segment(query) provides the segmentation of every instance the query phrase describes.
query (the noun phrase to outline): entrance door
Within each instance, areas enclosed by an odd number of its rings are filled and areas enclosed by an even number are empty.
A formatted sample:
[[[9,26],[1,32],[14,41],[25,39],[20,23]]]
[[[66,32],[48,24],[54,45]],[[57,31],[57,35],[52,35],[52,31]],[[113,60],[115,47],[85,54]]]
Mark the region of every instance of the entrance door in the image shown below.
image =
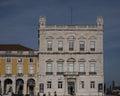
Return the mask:
[[[68,94],[69,94],[73,95],[75,91],[75,83],[73,82],[68,82]]]

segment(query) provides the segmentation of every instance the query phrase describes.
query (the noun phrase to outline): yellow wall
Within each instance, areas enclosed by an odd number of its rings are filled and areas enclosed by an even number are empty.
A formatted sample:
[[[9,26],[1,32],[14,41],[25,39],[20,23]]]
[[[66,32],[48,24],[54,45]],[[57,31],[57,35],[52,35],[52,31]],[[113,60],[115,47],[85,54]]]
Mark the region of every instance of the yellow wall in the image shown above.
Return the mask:
[[[34,68],[34,73],[37,74],[37,70],[38,64],[37,66],[38,62],[37,57],[35,57],[34,61],[35,59]]]
[[[16,75],[17,73],[17,58],[12,58],[12,75]]]
[[[23,73],[24,75],[28,75],[28,59],[26,58],[24,58],[23,65]]]
[[[6,72],[6,60],[4,56],[2,59],[1,57],[1,75],[4,75]]]
[[[1,57],[0,60],[0,75],[5,75],[6,73],[6,58],[8,57]],[[29,65],[28,67],[29,63],[29,57],[23,57],[23,64],[22,62],[23,66],[23,75],[28,75],[28,69]],[[13,57],[11,58],[12,60],[12,64],[11,62],[12,66],[12,75],[17,75],[17,68],[18,62],[17,61],[19,57]],[[34,73],[37,74],[37,70],[38,64],[37,66],[38,62],[38,58],[36,57],[34,57]]]

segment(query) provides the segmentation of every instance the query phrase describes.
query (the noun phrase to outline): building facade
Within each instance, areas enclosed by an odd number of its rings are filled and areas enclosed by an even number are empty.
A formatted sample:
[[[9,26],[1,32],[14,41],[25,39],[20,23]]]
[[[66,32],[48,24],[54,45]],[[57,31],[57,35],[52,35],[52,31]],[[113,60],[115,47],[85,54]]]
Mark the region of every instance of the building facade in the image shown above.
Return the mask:
[[[38,62],[38,58],[37,51],[34,50],[23,46],[22,45],[14,44],[0,44],[0,89],[2,92],[2,94],[8,94],[9,91],[16,93],[14,94],[37,94],[37,90],[36,92],[37,86],[37,74]],[[19,95],[21,96],[23,95]]]
[[[67,95],[86,96],[102,96],[103,94],[104,75],[103,68],[103,19],[101,16],[97,17],[96,24],[92,25],[47,25],[46,22],[46,18],[43,16],[41,16],[39,22],[40,27],[39,28],[38,34],[39,50],[38,55],[39,53],[39,75],[38,73],[39,90],[40,94],[53,95],[57,92],[57,95]]]

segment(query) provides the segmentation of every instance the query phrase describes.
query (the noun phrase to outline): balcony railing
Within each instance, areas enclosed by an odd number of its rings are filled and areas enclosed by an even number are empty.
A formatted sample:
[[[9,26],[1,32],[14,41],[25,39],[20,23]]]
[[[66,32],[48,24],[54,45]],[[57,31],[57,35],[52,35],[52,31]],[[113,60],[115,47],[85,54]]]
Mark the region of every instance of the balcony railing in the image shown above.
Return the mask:
[[[78,72],[64,72],[64,76],[78,76],[79,75]]]
[[[57,75],[63,75],[64,72],[57,72]]]
[[[53,72],[46,72],[46,75],[53,75]]]
[[[34,77],[34,73],[29,73],[28,76],[30,77]]]
[[[81,75],[86,75],[86,72],[78,72],[80,76]]]
[[[89,75],[97,75],[97,72],[89,72]]]
[[[22,77],[23,75],[23,73],[17,73],[18,78],[19,77]]]
[[[10,73],[6,73],[5,76],[7,77],[11,77],[13,75]]]

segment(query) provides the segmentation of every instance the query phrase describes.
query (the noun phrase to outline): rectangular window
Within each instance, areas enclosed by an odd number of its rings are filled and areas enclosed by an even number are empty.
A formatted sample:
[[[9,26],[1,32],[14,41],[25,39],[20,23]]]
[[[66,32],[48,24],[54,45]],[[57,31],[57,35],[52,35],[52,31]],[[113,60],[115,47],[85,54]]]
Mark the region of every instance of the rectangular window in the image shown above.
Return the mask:
[[[18,64],[18,73],[23,73],[23,66],[20,64]]]
[[[22,58],[18,58],[18,63],[22,63]]]
[[[51,81],[47,81],[47,88],[52,88],[52,82]]]
[[[80,72],[85,72],[85,65],[84,64],[80,64]]]
[[[48,41],[47,44],[47,49],[48,51],[52,51],[52,41]]]
[[[40,93],[44,93],[44,84],[42,83],[40,83],[40,91],[39,89]]]
[[[59,63],[58,62],[57,71],[58,72],[63,72],[63,64]]]
[[[29,74],[34,74],[34,66],[35,65],[31,64],[29,66]]]
[[[71,63],[69,65],[69,72],[74,72],[74,65],[75,64]]]
[[[6,72],[7,74],[11,74],[12,72],[12,66],[7,64],[6,68]]]
[[[85,42],[84,41],[80,41],[80,51],[84,51],[85,49]]]
[[[29,58],[29,62],[32,63],[34,62],[34,59],[33,58]]]
[[[62,88],[62,81],[58,81],[58,88]]]
[[[80,88],[84,88],[85,84],[84,86],[84,81],[80,81]]]
[[[63,49],[63,41],[58,41],[58,51],[62,51]]]
[[[91,51],[95,51],[95,41],[90,41],[90,49]]]
[[[90,88],[95,88],[95,81],[91,81],[90,84]]]
[[[7,63],[11,63],[11,58],[7,58]]]
[[[47,64],[47,72],[52,72],[52,64]]]
[[[96,64],[92,63],[90,65],[90,72],[95,72],[95,65]]]
[[[74,40],[69,40],[69,51],[73,51],[74,49]]]

